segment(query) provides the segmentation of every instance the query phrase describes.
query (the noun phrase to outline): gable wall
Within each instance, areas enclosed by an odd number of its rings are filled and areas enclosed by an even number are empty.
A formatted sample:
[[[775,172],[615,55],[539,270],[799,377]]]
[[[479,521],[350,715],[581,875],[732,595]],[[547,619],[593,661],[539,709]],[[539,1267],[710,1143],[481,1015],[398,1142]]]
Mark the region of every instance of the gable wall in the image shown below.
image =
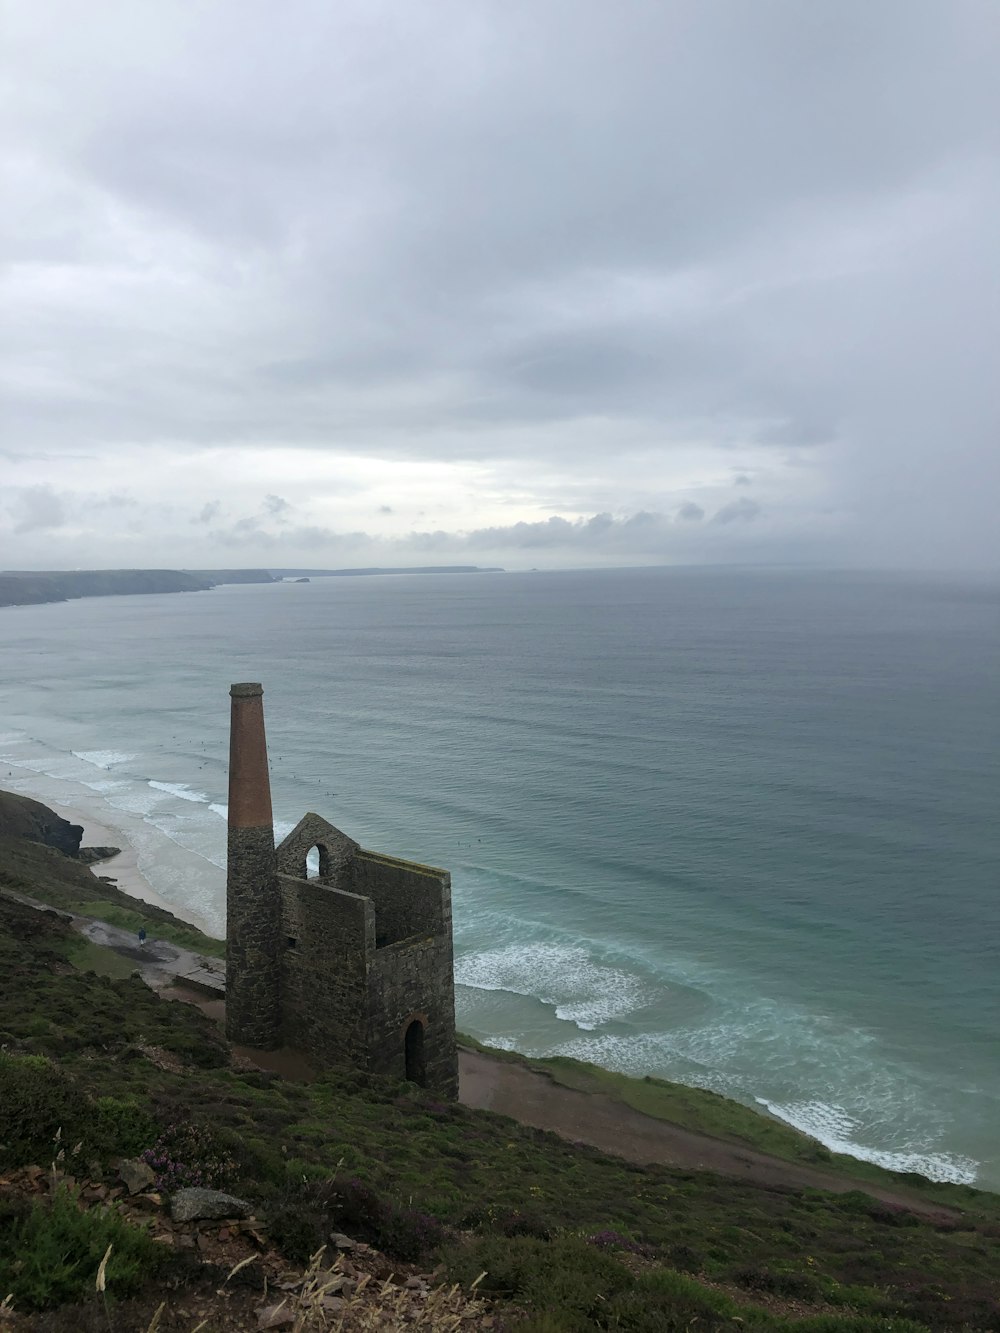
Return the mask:
[[[279,845],[276,851],[277,868],[280,873],[303,879],[307,878],[306,869],[306,857],[314,846],[320,847],[321,873],[324,878],[335,879],[339,877],[345,863],[359,848],[357,843],[316,814],[308,813]]]

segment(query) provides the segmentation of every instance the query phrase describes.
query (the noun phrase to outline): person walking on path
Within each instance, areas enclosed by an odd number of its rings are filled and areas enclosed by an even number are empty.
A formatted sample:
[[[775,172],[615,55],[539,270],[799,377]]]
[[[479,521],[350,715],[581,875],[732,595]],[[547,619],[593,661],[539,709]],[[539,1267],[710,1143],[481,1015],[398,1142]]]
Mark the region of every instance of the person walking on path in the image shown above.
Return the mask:
[[[144,926],[140,926],[138,933],[139,948],[144,948],[147,936],[146,930]]]

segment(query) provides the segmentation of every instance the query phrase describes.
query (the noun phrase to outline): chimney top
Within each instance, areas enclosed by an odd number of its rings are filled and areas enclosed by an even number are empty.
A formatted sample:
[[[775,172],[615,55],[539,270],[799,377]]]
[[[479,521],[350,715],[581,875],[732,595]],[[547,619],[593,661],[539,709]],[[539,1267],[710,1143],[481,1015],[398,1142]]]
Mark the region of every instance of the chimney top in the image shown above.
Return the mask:
[[[235,698],[260,697],[263,693],[262,683],[253,682],[245,682],[243,683],[232,683],[230,690],[230,695]]]

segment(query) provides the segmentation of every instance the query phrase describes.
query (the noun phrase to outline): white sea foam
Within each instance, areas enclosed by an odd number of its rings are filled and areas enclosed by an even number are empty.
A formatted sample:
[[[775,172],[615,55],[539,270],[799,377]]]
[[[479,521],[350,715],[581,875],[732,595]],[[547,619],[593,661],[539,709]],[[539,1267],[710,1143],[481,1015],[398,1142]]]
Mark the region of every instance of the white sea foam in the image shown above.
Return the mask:
[[[186,801],[198,803],[208,803],[210,799],[208,795],[194,790],[186,783],[167,783],[151,780],[147,783],[151,788],[177,797]]]
[[[116,765],[129,762],[135,759],[137,755],[110,749],[105,750],[71,751],[75,757],[98,768],[109,769]]]
[[[210,803],[209,808],[213,813],[219,816],[223,819],[228,820],[228,803]]]
[[[554,1008],[556,1016],[584,1030],[592,1030],[609,1021],[620,1018],[647,1004],[652,997],[651,991],[637,975],[595,962],[583,947],[536,943],[483,951],[460,957],[456,962],[455,980],[458,984],[481,990],[502,991],[535,998]]]
[[[778,1118],[818,1140],[831,1150],[869,1161],[892,1171],[917,1172],[932,1180],[974,1184],[978,1173],[978,1163],[971,1158],[956,1154],[934,1152],[923,1146],[894,1150],[878,1149],[857,1141],[856,1135],[862,1127],[844,1108],[817,1101],[809,1101],[780,1104],[757,1098],[757,1102]]]

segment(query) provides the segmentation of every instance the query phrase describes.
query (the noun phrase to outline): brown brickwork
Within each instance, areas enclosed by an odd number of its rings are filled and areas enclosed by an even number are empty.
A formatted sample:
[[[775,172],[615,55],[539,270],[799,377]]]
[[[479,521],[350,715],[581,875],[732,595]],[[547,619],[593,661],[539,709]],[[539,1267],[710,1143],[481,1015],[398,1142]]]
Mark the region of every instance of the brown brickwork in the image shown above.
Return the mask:
[[[253,1047],[270,1050],[281,1043],[280,958],[280,903],[277,890],[273,829],[261,685],[246,683],[232,685],[227,876],[227,983],[226,1030],[231,1041]]]

